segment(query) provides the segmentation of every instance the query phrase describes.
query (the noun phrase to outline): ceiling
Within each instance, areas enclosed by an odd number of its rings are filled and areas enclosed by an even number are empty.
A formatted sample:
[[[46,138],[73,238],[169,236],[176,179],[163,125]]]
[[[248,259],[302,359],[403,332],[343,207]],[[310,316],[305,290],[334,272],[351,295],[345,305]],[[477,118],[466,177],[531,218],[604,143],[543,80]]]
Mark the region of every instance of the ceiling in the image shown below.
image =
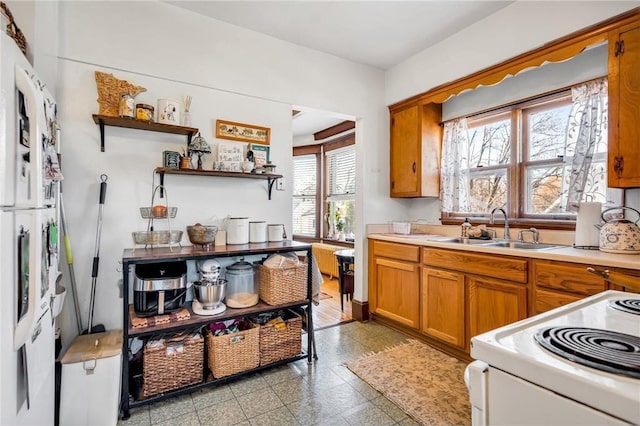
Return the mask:
[[[386,70],[478,21],[509,5],[512,1],[488,1],[482,0],[458,1],[290,1],[190,1],[168,1],[168,3],[222,21],[355,62]],[[317,113],[309,111],[294,120],[294,134],[310,134],[345,120],[336,118],[329,120],[325,113]],[[314,116],[318,117],[317,123],[311,123]]]

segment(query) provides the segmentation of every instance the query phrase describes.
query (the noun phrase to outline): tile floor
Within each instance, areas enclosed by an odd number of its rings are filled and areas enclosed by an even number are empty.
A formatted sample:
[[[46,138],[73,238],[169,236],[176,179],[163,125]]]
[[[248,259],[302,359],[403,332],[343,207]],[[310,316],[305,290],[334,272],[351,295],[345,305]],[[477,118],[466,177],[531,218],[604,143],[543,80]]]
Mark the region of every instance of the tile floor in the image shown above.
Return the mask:
[[[123,426],[154,425],[252,425],[272,425],[276,426],[297,425],[417,425],[414,421],[387,399],[348,370],[344,364],[365,354],[378,351],[406,341],[406,336],[377,323],[354,322],[316,331],[316,344],[319,358],[312,366],[308,366],[306,359],[294,362],[224,385],[209,388],[147,406],[132,409],[130,419],[117,423]]]

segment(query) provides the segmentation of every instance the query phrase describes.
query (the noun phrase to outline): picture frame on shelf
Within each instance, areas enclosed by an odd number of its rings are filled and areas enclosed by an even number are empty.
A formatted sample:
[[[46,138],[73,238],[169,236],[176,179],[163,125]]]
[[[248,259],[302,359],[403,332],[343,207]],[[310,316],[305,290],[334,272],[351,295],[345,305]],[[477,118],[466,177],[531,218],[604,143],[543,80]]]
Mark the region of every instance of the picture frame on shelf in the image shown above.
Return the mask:
[[[249,150],[253,152],[255,165],[256,168],[260,168],[269,161],[270,147],[268,146],[257,144],[249,144]]]
[[[224,171],[234,171],[238,172],[241,171],[241,165],[244,160],[244,144],[238,143],[226,143],[222,142],[218,144],[218,162],[219,170]]]
[[[215,137],[219,138],[247,142],[256,144],[269,145],[270,141],[270,128],[248,124],[216,119]]]

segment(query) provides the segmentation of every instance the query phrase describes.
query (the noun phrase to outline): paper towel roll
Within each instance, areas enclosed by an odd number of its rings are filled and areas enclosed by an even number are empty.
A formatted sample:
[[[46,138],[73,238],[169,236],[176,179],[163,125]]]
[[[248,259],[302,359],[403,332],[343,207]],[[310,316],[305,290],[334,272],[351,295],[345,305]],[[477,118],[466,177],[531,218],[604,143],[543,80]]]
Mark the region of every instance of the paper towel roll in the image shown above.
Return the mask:
[[[598,248],[599,244],[599,230],[594,226],[601,222],[602,203],[598,202],[582,202],[579,205],[576,221],[576,226],[574,242],[574,246],[577,248]]]

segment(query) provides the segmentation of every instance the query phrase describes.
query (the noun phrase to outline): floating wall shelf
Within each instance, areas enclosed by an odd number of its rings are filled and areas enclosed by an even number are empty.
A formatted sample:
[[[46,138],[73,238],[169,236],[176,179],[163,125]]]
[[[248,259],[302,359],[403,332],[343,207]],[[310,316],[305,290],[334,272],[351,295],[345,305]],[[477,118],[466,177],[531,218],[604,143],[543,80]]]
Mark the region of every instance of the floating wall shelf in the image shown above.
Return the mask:
[[[105,152],[105,138],[104,127],[107,126],[144,130],[165,133],[183,135],[187,135],[187,147],[191,142],[192,138],[199,130],[196,128],[152,122],[128,118],[124,118],[101,115],[94,114],[93,117],[94,122],[100,127],[101,147],[101,152]]]
[[[213,176],[222,177],[239,178],[252,179],[267,180],[268,186],[268,199],[271,200],[271,195],[274,183],[277,179],[282,178],[282,175],[274,174],[267,174],[235,172],[207,170],[185,169],[177,169],[160,167],[155,169],[155,172],[160,175],[160,185],[164,187],[164,178],[165,174],[175,174],[197,176]],[[163,195],[161,189],[161,198]]]

